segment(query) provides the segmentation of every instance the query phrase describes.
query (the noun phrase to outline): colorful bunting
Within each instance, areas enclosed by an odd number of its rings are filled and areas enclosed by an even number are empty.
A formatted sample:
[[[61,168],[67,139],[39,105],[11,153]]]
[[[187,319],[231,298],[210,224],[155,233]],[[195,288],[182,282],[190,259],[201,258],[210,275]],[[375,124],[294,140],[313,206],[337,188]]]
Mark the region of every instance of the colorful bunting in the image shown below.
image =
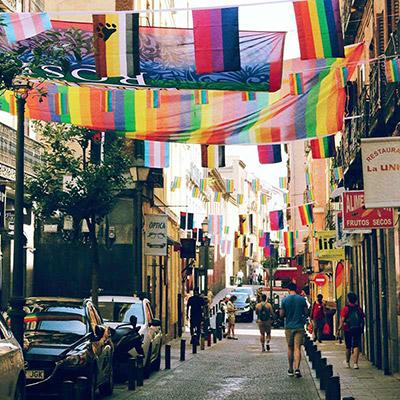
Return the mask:
[[[160,106],[160,92],[157,90],[149,90],[146,92],[147,100],[147,108],[159,108]]]
[[[201,145],[201,153],[202,167],[211,169],[225,166],[225,146],[211,145]]]
[[[185,212],[180,212],[180,229],[186,230],[184,229],[186,229],[186,225],[187,213]]]
[[[93,15],[93,29],[95,52],[95,63],[98,76],[103,77],[134,77],[140,73],[139,56],[139,13],[130,14],[124,13],[115,13],[113,14]]]
[[[208,216],[208,220],[209,226],[208,228],[210,233],[214,235],[220,235],[222,234],[223,226],[223,216],[221,215],[214,214]]]
[[[221,202],[222,197],[222,193],[220,192],[215,192],[214,195],[214,202],[219,203]]]
[[[298,208],[302,225],[312,225],[313,221],[314,223],[313,210],[313,204],[305,204],[298,206]]]
[[[267,203],[267,195],[265,193],[261,193],[260,196],[260,204],[262,205],[266,205]]]
[[[286,189],[288,184],[288,180],[287,177],[279,177],[279,188],[284,189]]]
[[[337,168],[333,168],[333,172],[335,181],[338,182],[343,179],[343,168],[341,167],[335,167]]]
[[[297,1],[293,2],[299,40],[301,57],[303,59],[328,58],[344,57],[344,45],[340,13],[340,7],[339,0],[309,0],[305,1]]]
[[[400,82],[400,58],[393,58],[395,59],[387,60],[385,62],[385,66],[386,78],[389,83],[391,83]]]
[[[188,230],[192,230],[194,225],[194,214],[192,213],[187,213],[187,228]]]
[[[343,88],[345,88],[347,84],[347,82],[349,78],[348,72],[348,68],[346,67],[340,67],[342,68],[338,68],[335,73],[338,86],[338,87]]]
[[[225,226],[224,229],[224,234],[227,234],[225,235],[229,234],[229,228],[230,230],[229,226]]]
[[[335,142],[335,135],[327,136],[322,138],[312,139],[310,143],[311,150],[313,159],[317,159],[335,157],[336,153]]]
[[[229,193],[233,193],[234,191],[234,180],[232,179],[227,179],[225,180],[226,192]]]
[[[152,168],[168,168],[170,164],[170,146],[168,142],[162,142],[144,141],[144,166]]]
[[[283,229],[284,227],[284,220],[283,211],[281,210],[275,210],[277,211],[272,211],[269,213],[270,229],[272,231],[278,231]]]
[[[199,198],[201,193],[199,188],[196,186],[194,186],[192,190],[192,197],[195,198]]]
[[[207,90],[194,90],[194,94],[195,102],[196,105],[204,105],[209,103],[208,92]]]
[[[258,178],[254,178],[256,179],[253,179],[251,185],[252,185],[252,189],[255,193],[259,191],[260,189],[260,180]]]
[[[237,71],[241,69],[240,62],[239,36],[238,19],[238,7],[232,7],[232,8],[192,10],[196,69],[197,74],[221,72]]]
[[[182,178],[180,177],[174,177],[173,181],[171,183],[171,190],[173,193],[176,189],[180,189],[181,187],[181,182]]]
[[[244,200],[244,195],[242,194],[237,194],[237,201],[238,205],[242,205]]]
[[[7,38],[10,43],[12,43],[33,37],[41,33],[52,29],[52,25],[48,13],[44,12],[38,13],[23,13],[9,12],[5,13],[3,11],[0,15],[0,21],[5,32]]]
[[[303,73],[299,72],[295,73],[293,73],[289,74],[289,78],[290,92],[291,95],[299,95],[304,93],[304,82]]]
[[[242,92],[242,100],[245,101],[252,101],[256,100],[256,92],[249,92],[245,91],[247,92]]]
[[[295,244],[294,241],[294,232],[290,231],[290,232],[285,231],[284,233],[283,231],[284,239],[284,245],[286,249],[286,257],[293,257],[294,255]]]
[[[208,180],[206,178],[204,179],[200,179],[200,188],[201,192],[205,193],[207,189],[208,184]]]
[[[275,145],[261,145],[257,146],[258,151],[258,155],[260,164],[269,164],[278,163],[282,161],[281,150],[281,146],[282,145],[279,144]]]

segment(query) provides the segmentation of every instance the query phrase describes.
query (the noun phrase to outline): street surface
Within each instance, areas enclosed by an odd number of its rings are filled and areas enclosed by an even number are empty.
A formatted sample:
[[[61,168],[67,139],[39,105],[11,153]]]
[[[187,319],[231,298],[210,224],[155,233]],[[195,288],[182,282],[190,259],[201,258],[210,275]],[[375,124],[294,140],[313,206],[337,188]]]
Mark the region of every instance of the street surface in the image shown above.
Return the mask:
[[[286,344],[283,330],[273,330],[273,339],[271,343],[271,352],[261,353],[257,327],[255,323],[238,323],[236,333],[239,338],[237,341],[225,339],[217,344],[203,351],[199,349],[196,355],[168,371],[163,371],[153,374],[150,379],[146,380],[142,388],[138,388],[133,392],[128,392],[125,386],[117,385],[112,399],[119,400],[139,399],[144,400],[182,400],[187,399],[210,400],[240,400],[244,399],[259,400],[266,399],[305,400],[320,399],[306,361],[302,361],[301,370],[303,377],[299,379],[287,376],[287,367]]]

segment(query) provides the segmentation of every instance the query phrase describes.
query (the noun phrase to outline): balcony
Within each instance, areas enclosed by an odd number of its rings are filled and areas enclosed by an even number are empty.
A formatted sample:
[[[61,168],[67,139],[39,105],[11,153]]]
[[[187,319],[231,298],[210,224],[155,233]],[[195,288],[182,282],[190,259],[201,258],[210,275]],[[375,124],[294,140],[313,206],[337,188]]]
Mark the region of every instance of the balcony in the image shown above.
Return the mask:
[[[342,12],[342,21],[344,37],[344,41],[345,45],[354,44],[357,33],[364,11],[367,0],[345,0],[343,5]]]
[[[0,155],[1,165],[13,170],[15,169],[16,140],[16,131],[4,124],[0,123]],[[37,142],[29,137],[25,136],[25,148],[24,152],[25,166],[25,173],[29,175],[34,175],[34,167],[41,162],[42,146]],[[8,174],[7,178],[10,179],[12,174]]]
[[[0,0],[0,9],[6,11],[16,11],[17,8],[17,4],[18,6],[20,2],[16,0]]]

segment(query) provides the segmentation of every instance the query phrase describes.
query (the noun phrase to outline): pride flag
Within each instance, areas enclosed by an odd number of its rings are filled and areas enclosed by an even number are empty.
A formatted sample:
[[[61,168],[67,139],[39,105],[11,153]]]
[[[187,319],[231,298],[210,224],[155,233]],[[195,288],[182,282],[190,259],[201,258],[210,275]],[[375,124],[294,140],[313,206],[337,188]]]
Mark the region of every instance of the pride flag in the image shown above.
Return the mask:
[[[335,157],[336,153],[335,142],[334,134],[330,136],[326,136],[322,138],[312,139],[310,143],[312,155],[312,159],[319,159],[324,158]]]
[[[302,225],[310,225],[314,222],[313,211],[313,204],[305,204],[298,206],[298,208]]]
[[[168,142],[162,142],[144,141],[144,166],[152,168],[168,168],[170,164],[170,146]]]
[[[208,182],[206,178],[204,179],[200,179],[200,189],[202,192],[206,192],[207,188],[207,186]]]
[[[290,94],[293,95],[299,95],[304,93],[304,82],[303,73],[301,72],[298,72],[294,73],[290,73],[289,76]]]
[[[134,77],[140,73],[139,46],[139,14],[112,13],[114,14],[93,15],[93,27],[96,73],[101,77]]]
[[[347,82],[349,79],[349,75],[348,68],[346,67],[341,67],[337,69],[335,73],[338,86],[338,87],[342,88],[346,87],[347,83]]]
[[[386,60],[385,63],[386,80],[390,83],[400,82],[400,58],[394,58],[396,59]]]
[[[281,147],[280,143],[275,145],[261,145],[257,146],[258,151],[258,155],[260,164],[269,164],[278,163],[282,161],[281,151]]]
[[[301,59],[330,58],[344,57],[344,45],[342,28],[340,14],[340,7],[339,0],[307,0],[305,1],[294,1],[293,3],[297,27],[301,55]]]
[[[214,202],[220,203],[222,198],[222,193],[220,192],[215,192],[214,195]]]
[[[295,243],[294,236],[294,232],[290,231],[286,231],[283,233],[284,237],[284,245],[286,249],[286,257],[293,257],[294,255]]]
[[[48,30],[52,29],[52,25],[49,16],[45,11],[41,13],[0,13],[0,21],[5,32],[7,38],[10,43],[14,43],[18,41],[30,38]]]
[[[343,168],[341,167],[335,167],[337,168],[333,168],[333,172],[334,176],[336,182],[339,182],[342,178],[343,180]]]
[[[255,101],[257,93],[256,92],[252,92],[246,91],[247,92],[242,92],[242,100],[245,101]]]
[[[244,204],[243,203],[244,199],[244,195],[242,194],[237,194],[237,201],[238,205]]]
[[[271,231],[275,231],[282,230],[284,227],[284,220],[283,211],[281,210],[278,210],[274,211],[269,212],[270,228]]]
[[[253,179],[251,185],[252,185],[252,189],[254,192],[258,192],[260,188],[260,180],[258,178],[254,178],[256,179]]]
[[[225,166],[225,147],[216,145],[201,145],[201,153],[202,167],[211,169]]]
[[[206,90],[194,90],[194,94],[195,102],[196,105],[204,105],[209,103],[208,91]]]
[[[238,16],[238,7],[215,9],[192,10],[195,55],[196,71],[199,74],[219,72],[237,71],[241,69],[240,58],[239,39]]]
[[[287,177],[279,177],[279,188],[284,189],[288,188],[287,187],[288,182]]]
[[[267,203],[267,195],[265,193],[261,193],[260,196],[260,201],[261,205],[266,205]]]
[[[174,177],[173,181],[171,183],[171,190],[173,193],[176,189],[180,189],[181,187],[181,182],[182,178],[180,177]]]
[[[198,198],[200,197],[200,193],[201,193],[199,188],[196,186],[194,186],[192,190],[192,197],[194,198]]]
[[[226,179],[225,182],[226,187],[226,191],[227,193],[231,193],[234,192],[234,180],[232,179]]]

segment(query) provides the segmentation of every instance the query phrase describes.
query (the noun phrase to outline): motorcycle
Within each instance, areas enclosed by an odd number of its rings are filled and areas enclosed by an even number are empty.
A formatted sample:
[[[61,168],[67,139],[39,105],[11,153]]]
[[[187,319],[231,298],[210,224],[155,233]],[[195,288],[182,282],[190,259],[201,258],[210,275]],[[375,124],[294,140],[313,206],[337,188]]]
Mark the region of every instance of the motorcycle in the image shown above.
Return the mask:
[[[131,315],[129,323],[122,324],[111,330],[111,337],[114,344],[114,356],[113,360],[114,376],[116,380],[123,382],[128,378],[127,372],[128,368],[128,360],[131,358],[130,351],[135,348],[137,354],[144,355],[142,344],[143,344],[143,337],[139,333],[140,327],[137,327],[137,318]]]

